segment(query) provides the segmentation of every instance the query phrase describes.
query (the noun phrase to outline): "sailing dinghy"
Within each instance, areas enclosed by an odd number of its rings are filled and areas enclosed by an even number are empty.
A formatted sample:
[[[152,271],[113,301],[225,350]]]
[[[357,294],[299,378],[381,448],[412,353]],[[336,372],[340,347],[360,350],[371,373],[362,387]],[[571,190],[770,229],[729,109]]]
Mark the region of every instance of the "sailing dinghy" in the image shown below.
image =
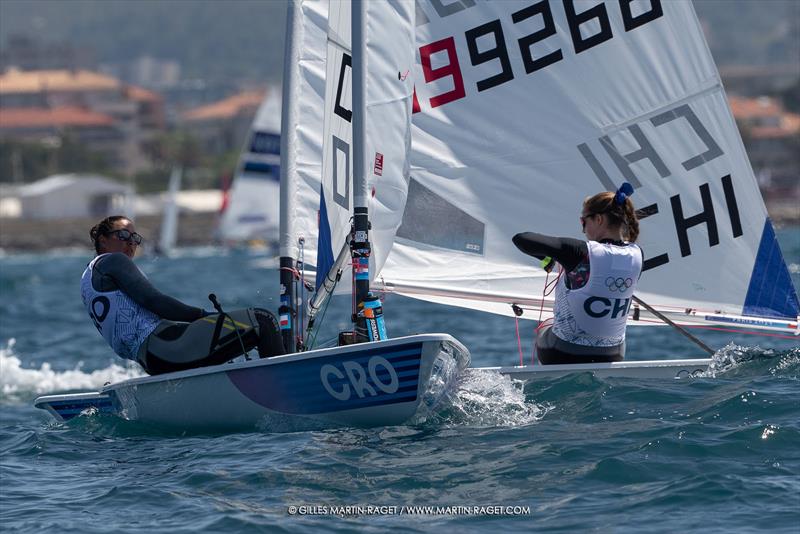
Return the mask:
[[[384,290],[433,302],[540,321],[551,318],[554,302],[545,289],[554,278],[516,250],[510,237],[523,230],[581,238],[578,216],[583,198],[602,190],[614,191],[624,180],[635,186],[645,263],[636,295],[666,317],[684,327],[745,330],[790,337],[800,335],[798,299],[698,20],[689,1],[566,1],[442,2],[417,1],[416,34],[419,64],[416,69],[410,180],[404,216],[393,246],[378,279]],[[690,376],[707,368],[710,358],[557,366],[534,365],[495,369],[523,380],[581,370],[606,375],[654,377]],[[664,325],[660,319],[642,306],[629,302],[629,325]]]
[[[624,180],[635,186],[645,261],[637,297],[654,308],[628,302],[630,326],[663,326],[662,316],[682,327],[724,329],[787,336],[800,335],[798,298],[691,2],[565,1],[442,2],[423,0],[415,2],[415,56],[412,68],[394,64],[398,79],[414,78],[409,182],[397,183],[380,175],[386,154],[368,148],[372,210],[403,211],[386,258],[380,250],[371,258],[370,272],[378,271],[373,288],[426,301],[537,321],[552,318],[554,301],[545,290],[553,278],[517,250],[510,237],[523,230],[581,238],[578,216],[583,198],[601,190],[615,190]],[[295,168],[303,178],[295,192],[298,235],[313,235],[318,215],[336,236],[349,224],[347,188],[348,105],[340,98],[331,103],[309,90],[297,139]],[[523,379],[584,370],[610,376],[670,377],[693,376],[709,368],[710,357],[684,360],[648,360],[593,365],[486,368]],[[293,243],[290,258],[302,256],[321,273],[346,271],[339,241]],[[338,57],[328,62],[326,79],[346,95],[350,55],[340,42]],[[323,183],[320,201],[314,155],[324,148],[327,162],[334,161],[343,176]],[[305,48],[300,67],[306,80],[314,76],[314,48]],[[318,2],[304,1],[302,14],[313,21]],[[324,119],[312,114],[328,105]]]
[[[297,3],[289,5],[287,53],[285,62],[281,162],[281,325],[290,354],[263,360],[252,360],[134,379],[106,386],[98,392],[39,397],[34,404],[64,421],[84,413],[106,413],[139,422],[187,430],[228,430],[257,428],[282,431],[337,426],[380,426],[420,421],[442,408],[470,360],[468,349],[448,334],[424,334],[387,340],[377,299],[369,292],[370,281],[388,253],[402,212],[408,168],[407,162],[412,101],[412,79],[398,78],[394,66],[398,63],[411,66],[413,57],[414,3],[357,3],[351,14],[350,4],[332,2],[329,20],[326,3]],[[352,279],[341,283],[354,291],[354,331],[340,334],[340,346],[314,349],[302,341],[303,311],[304,272],[308,264],[327,275],[319,277],[320,295],[313,300],[318,306],[340,280],[344,263],[356,265]],[[370,197],[363,156],[376,148],[385,154],[380,174],[386,181],[397,185],[391,209],[380,206],[370,214]],[[328,267],[312,253],[312,243],[323,248],[342,247],[339,261]],[[340,133],[325,142],[325,155],[303,135],[319,136],[316,128],[325,121],[327,131]],[[347,57],[347,75],[325,78],[326,61],[330,70],[337,70]],[[357,51],[350,55],[351,20]],[[317,99],[326,103],[317,109],[307,105]],[[308,223],[320,212],[320,223]],[[332,113],[323,119],[322,109]]]

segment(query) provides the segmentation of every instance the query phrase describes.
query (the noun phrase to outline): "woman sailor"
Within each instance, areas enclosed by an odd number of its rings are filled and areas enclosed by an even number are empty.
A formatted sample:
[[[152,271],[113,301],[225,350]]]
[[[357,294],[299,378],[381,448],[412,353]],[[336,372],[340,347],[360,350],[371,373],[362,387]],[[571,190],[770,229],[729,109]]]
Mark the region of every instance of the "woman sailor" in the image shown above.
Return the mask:
[[[134,221],[122,216],[111,216],[101,221],[89,231],[97,255],[88,265],[81,278],[81,291],[83,302],[93,323],[115,352],[121,357],[139,362],[150,375],[223,363],[257,346],[260,357],[283,354],[284,350],[277,321],[270,312],[255,308],[241,309],[226,313],[223,321],[218,315],[183,303],[158,291],[132,261],[142,238],[135,230]]]
[[[540,329],[536,342],[538,358],[542,364],[564,364],[620,361],[624,358],[626,321],[635,288],[641,273],[643,260],[641,249],[635,242],[639,234],[638,220],[630,197],[634,188],[626,182],[615,192],[602,192],[584,200],[580,220],[587,241],[564,237],[560,238],[527,232],[514,235],[513,242],[522,252],[546,261],[553,259],[561,265],[563,272],[556,285],[553,324]]]

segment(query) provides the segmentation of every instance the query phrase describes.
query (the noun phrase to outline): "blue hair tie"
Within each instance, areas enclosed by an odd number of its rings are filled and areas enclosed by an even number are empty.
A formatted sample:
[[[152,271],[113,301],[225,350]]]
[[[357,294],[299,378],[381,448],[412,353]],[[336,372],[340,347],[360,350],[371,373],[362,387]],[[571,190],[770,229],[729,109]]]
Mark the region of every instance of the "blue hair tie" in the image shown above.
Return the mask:
[[[632,195],[634,191],[633,187],[629,182],[624,182],[618,189],[615,194],[614,200],[617,205],[623,205],[628,197]]]

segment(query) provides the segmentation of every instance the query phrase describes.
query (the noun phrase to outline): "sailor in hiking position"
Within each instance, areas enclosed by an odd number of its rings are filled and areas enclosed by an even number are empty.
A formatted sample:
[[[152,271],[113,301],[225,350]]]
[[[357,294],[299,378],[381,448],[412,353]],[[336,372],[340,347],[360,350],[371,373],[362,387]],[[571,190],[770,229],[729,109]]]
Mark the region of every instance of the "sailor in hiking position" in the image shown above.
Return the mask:
[[[223,321],[218,314],[185,304],[158,291],[132,261],[142,237],[136,232],[133,221],[123,216],[110,216],[91,228],[90,235],[97,255],[88,265],[81,278],[81,295],[89,315],[97,329],[119,356],[139,362],[150,375],[223,363],[257,346],[261,358],[282,354],[284,350],[277,321],[270,312],[256,308],[238,309],[226,314]]]
[[[540,329],[536,341],[538,358],[542,364],[560,364],[606,362],[620,361],[624,358],[626,321],[636,285],[641,273],[643,260],[641,249],[635,243],[639,233],[638,221],[630,196],[633,192],[633,187],[626,183],[616,192],[602,192],[584,200],[580,221],[588,241],[564,237],[560,238],[529,232],[517,234],[513,239],[514,244],[524,253],[549,262],[554,260],[560,264],[563,270],[556,285],[553,324]]]

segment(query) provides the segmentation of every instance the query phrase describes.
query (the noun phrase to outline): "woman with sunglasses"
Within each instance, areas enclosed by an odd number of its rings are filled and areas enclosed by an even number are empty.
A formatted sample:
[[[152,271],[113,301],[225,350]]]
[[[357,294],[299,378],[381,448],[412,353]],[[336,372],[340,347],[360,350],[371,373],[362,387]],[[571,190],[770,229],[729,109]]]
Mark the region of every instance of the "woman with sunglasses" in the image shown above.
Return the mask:
[[[638,221],[631,198],[633,187],[625,182],[616,192],[602,192],[584,200],[579,219],[587,241],[564,237],[558,238],[530,232],[517,234],[512,241],[523,252],[542,260],[549,272],[553,259],[561,266],[562,272],[556,285],[553,324],[540,329],[536,341],[538,359],[543,364],[559,364],[621,361],[624,357],[626,320],[635,288],[641,273],[643,261],[641,249],[635,243],[639,234]]]
[[[219,320],[219,315],[183,303],[158,291],[132,261],[142,240],[132,220],[123,216],[111,216],[102,220],[89,231],[97,255],[88,265],[81,278],[81,294],[88,313],[97,329],[119,356],[139,362],[150,375],[223,363],[256,347],[261,357],[285,354],[277,321],[270,312],[255,307],[225,312],[226,320]]]

